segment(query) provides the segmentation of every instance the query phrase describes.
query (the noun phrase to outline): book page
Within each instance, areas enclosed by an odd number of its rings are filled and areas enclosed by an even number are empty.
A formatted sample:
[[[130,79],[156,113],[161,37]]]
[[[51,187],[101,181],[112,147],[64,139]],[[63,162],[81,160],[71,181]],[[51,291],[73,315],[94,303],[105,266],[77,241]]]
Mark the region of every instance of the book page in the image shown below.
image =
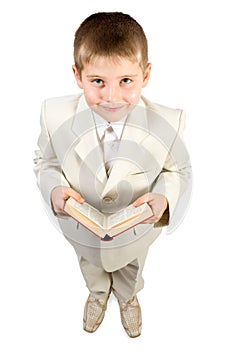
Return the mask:
[[[95,208],[85,202],[83,204],[77,203],[79,202],[75,202],[72,204],[75,209],[76,209],[82,214],[87,217],[94,222],[100,226],[104,228],[105,216]]]
[[[139,216],[145,209],[147,206],[146,202],[145,204],[142,205],[138,207],[133,207],[135,206],[131,205],[121,210],[116,213],[109,216],[108,219],[108,228],[110,228],[117,225],[118,224],[131,219],[135,217],[135,216]]]

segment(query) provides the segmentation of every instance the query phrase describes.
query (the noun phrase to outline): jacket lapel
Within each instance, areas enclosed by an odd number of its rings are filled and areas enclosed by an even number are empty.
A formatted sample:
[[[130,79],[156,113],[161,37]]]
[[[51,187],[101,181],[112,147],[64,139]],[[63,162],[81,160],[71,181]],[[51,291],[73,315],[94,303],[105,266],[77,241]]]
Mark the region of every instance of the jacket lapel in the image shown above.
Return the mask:
[[[145,139],[149,136],[148,130],[147,115],[146,108],[137,105],[129,115],[126,122],[123,132],[117,156],[102,194],[103,198],[108,193],[124,178],[129,174],[133,173],[138,171],[138,166],[141,162],[141,155],[138,151],[137,146],[142,144]]]
[[[105,184],[107,180],[106,170],[105,170],[103,158],[103,153],[96,132],[95,124],[91,110],[88,106],[85,110],[81,104],[81,110],[78,109],[74,117],[72,125],[72,130],[76,137],[76,144],[74,148],[75,151],[80,160],[86,164],[93,174],[95,178],[102,183]]]

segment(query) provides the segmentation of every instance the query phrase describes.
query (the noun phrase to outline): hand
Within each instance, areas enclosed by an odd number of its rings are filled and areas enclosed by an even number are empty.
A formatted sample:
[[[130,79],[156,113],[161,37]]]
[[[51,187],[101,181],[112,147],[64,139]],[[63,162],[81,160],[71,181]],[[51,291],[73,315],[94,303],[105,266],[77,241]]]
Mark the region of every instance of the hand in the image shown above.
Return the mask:
[[[168,206],[168,202],[166,197],[160,194],[152,193],[150,192],[138,198],[133,204],[136,208],[142,204],[147,202],[150,206],[152,210],[154,215],[150,218],[144,221],[143,222],[143,223],[148,224],[153,224],[158,222],[161,218]]]
[[[68,198],[71,197],[73,198],[80,203],[82,203],[85,201],[84,200],[79,193],[72,189],[73,188],[62,186],[58,186],[54,188],[51,193],[51,199],[53,207],[54,210],[57,215],[67,215],[67,214],[64,210],[65,203]]]

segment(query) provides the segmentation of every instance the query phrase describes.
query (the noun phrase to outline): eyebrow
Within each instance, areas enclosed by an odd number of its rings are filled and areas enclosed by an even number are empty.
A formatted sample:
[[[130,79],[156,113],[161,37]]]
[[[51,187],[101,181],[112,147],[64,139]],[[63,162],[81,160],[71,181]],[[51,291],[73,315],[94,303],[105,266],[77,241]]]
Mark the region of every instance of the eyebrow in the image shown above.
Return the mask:
[[[93,77],[104,78],[105,80],[105,77],[97,74],[95,75],[96,74],[92,74],[90,75],[86,75],[87,78],[95,78]],[[131,77],[135,77],[138,75],[136,74],[130,74],[126,75],[116,77],[118,78],[122,78]]]

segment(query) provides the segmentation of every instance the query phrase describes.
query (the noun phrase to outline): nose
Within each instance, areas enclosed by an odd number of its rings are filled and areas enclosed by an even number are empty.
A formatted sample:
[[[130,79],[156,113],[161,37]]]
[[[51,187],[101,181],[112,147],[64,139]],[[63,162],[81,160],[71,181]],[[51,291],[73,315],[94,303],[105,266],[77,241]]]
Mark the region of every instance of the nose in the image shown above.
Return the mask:
[[[108,103],[117,102],[121,100],[121,90],[119,85],[115,83],[111,83],[113,84],[109,84],[105,85],[105,86],[102,91],[102,99]]]

